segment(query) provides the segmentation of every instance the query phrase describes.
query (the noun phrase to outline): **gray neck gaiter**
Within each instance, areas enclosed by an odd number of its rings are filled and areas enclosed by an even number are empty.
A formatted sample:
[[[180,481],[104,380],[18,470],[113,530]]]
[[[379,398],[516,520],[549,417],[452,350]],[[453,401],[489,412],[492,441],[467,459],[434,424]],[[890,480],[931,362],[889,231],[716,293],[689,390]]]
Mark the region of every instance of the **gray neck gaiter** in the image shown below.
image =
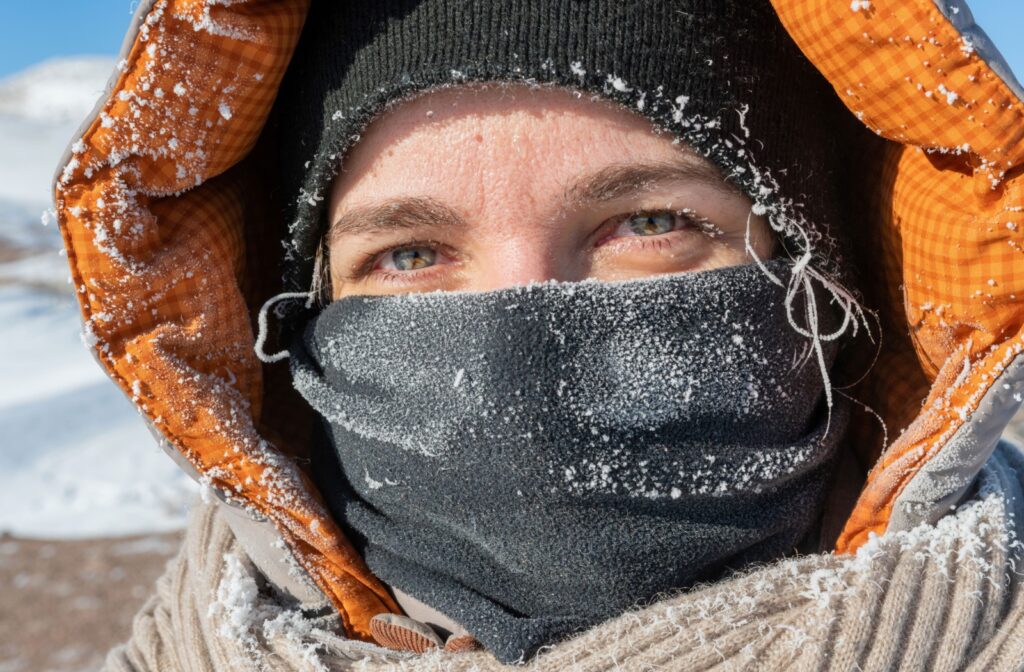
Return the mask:
[[[785,290],[754,264],[626,282],[548,283],[481,293],[456,292],[340,299],[323,309],[291,348],[294,385],[324,419],[322,440],[314,450],[314,475],[332,511],[378,577],[458,621],[504,663],[525,661],[544,645],[660,597],[749,564],[786,555],[814,529],[848,410],[836,403],[827,433],[821,373],[809,356],[809,344],[786,319]],[[830,308],[817,301],[822,334],[838,324]],[[773,260],[768,266],[777,277],[788,277],[786,262]],[[836,347],[828,345],[824,356],[831,367]]]

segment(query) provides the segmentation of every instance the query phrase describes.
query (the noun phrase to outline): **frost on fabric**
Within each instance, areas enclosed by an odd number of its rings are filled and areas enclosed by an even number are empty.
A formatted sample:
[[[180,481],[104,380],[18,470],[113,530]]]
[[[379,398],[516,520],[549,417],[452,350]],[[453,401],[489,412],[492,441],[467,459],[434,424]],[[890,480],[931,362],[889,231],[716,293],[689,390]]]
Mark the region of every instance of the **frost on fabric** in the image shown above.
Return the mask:
[[[94,247],[108,257],[126,277],[113,285],[90,287],[84,293],[94,307],[90,326],[103,343],[102,321],[126,327],[139,322],[147,312],[154,316],[172,287],[179,281],[203,275],[201,269],[214,259],[208,254],[177,261],[164,268],[151,260],[154,250],[163,247],[149,203],[151,198],[176,194],[201,182],[207,171],[208,152],[220,142],[225,120],[212,115],[182,115],[177,98],[185,99],[190,91],[212,90],[228,100],[238,82],[213,78],[207,65],[196,62],[191,50],[167,30],[166,0],[156,2],[140,26],[138,40],[144,46],[138,60],[121,68],[127,73],[122,88],[99,115],[99,129],[73,143],[73,157],[64,168],[58,186],[60,199],[80,199],[64,211],[76,220],[75,224],[92,233]],[[164,185],[144,180],[143,173],[160,164],[171,164],[177,180]],[[79,185],[95,179],[105,188],[95,200],[82,199]],[[158,288],[124,301],[124,290],[130,282],[127,277],[137,278],[139,285]],[[180,73],[169,93],[158,86],[171,68]],[[158,281],[145,280],[152,274]]]
[[[892,532],[882,535],[870,533],[866,542],[850,557],[843,556],[837,568],[815,573],[804,594],[823,606],[863,579],[875,573],[879,563],[884,563],[896,553],[912,553],[939,574],[952,580],[954,574],[973,570],[986,578],[986,582],[996,585],[1009,578],[1009,574],[1022,576],[1016,566],[1024,548],[1018,535],[1014,512],[1007,510],[1007,497],[992,472],[983,472],[977,497],[933,524],[923,523],[909,530]],[[1003,567],[998,566],[999,559],[1007,564]]]
[[[216,495],[228,502],[246,509],[256,516],[267,513],[307,542],[314,543],[326,533],[316,525],[299,525],[297,521],[284,516],[282,512],[291,512],[295,515],[313,521],[327,517],[326,511],[306,493],[298,466],[290,459],[261,437],[254,427],[249,403],[239,390],[223,375],[198,373],[193,367],[169,354],[173,350],[162,335],[153,339],[157,350],[167,352],[166,357],[176,369],[176,378],[183,383],[187,381],[202,391],[202,395],[177,400],[175,411],[187,421],[205,416],[225,447],[217,462],[204,462],[196,455],[186,455],[201,472],[204,491]],[[259,486],[260,502],[252,502],[239,495],[245,487]],[[257,505],[269,506],[269,512]]]
[[[318,645],[310,641],[310,636],[319,633],[319,628],[302,614],[300,609],[287,607],[271,596],[262,594],[258,586],[255,572],[234,554],[227,553],[223,555],[224,569],[214,600],[210,602],[206,615],[216,627],[218,635],[235,643],[250,656],[249,661],[258,670],[279,669],[269,664],[274,645],[286,647],[308,666],[303,669],[327,672],[328,668],[320,658]]]
[[[754,373],[777,356],[778,344],[764,341],[761,324],[726,313],[722,319],[709,314],[686,345],[659,342],[656,328],[647,336],[651,347],[638,350],[634,343],[620,343],[611,337],[580,348],[560,369],[561,382],[553,390],[518,389],[505,395],[488,388],[502,377],[493,372],[489,352],[516,347],[516,343],[491,343],[485,328],[470,338],[480,341],[469,361],[449,361],[451,354],[446,347],[433,348],[438,361],[421,361],[419,357],[430,348],[421,347],[415,334],[416,320],[443,310],[448,319],[432,323],[432,329],[444,332],[439,341],[455,343],[466,324],[479,324],[492,309],[506,310],[523,322],[535,324],[544,338],[565,341],[561,313],[574,305],[586,305],[592,315],[615,315],[622,322],[642,322],[638,308],[664,304],[667,310],[685,310],[668,295],[656,295],[649,289],[643,300],[630,296],[636,287],[657,283],[655,279],[623,282],[610,291],[600,282],[561,283],[553,281],[514,287],[495,292],[481,302],[460,302],[467,293],[450,291],[392,297],[372,310],[370,318],[349,325],[327,338],[322,357],[344,373],[349,380],[381,390],[416,389],[439,405],[450,399],[460,407],[447,409],[455,418],[489,417],[518,426],[529,424],[530,404],[516,405],[516,399],[551,394],[550,403],[571,411],[582,426],[590,428],[599,441],[603,422],[637,431],[651,431],[669,422],[682,421],[691,410],[712,403],[727,403],[753,418],[790,398],[783,380],[774,380],[770,387]],[[383,405],[371,399],[323,391],[309,370],[295,370],[295,386],[314,397],[316,407],[327,418],[363,436],[427,456],[445,455],[454,435],[464,428],[448,424],[448,417],[424,417],[418,432],[405,424],[384,422]],[[708,357],[713,358],[722,379],[731,384],[705,390],[690,375]],[[692,292],[726,302],[715,275],[691,274],[686,280],[695,284],[708,283],[708,288]],[[367,338],[366,334],[403,334],[390,348],[383,348],[377,338]],[[507,399],[502,407],[490,405],[495,397]],[[545,432],[541,418],[537,418],[535,432]],[[561,307],[537,309],[546,302]],[[450,375],[439,375],[447,366]]]
[[[621,446],[592,459],[583,459],[577,464],[564,468],[564,480],[570,492],[612,494],[625,493],[650,499],[708,496],[728,497],[740,492],[761,492],[765,485],[775,483],[783,476],[793,473],[816,458],[821,450],[814,446],[787,446],[783,448],[765,448],[728,463],[716,462],[716,455],[708,453],[690,456],[679,463],[677,472],[666,474],[657,473],[643,460],[637,461],[635,451],[631,447]]]
[[[979,592],[989,594],[1002,590],[1007,583],[1024,578],[1018,566],[1024,547],[1018,537],[1012,495],[1004,491],[997,475],[986,469],[976,497],[935,524],[922,524],[910,530],[870,536],[868,541],[851,556],[826,555],[810,560],[791,559],[779,564],[781,577],[754,583],[753,590],[736,593],[714,591],[712,597],[667,614],[678,626],[696,625],[701,619],[714,618],[726,630],[749,621],[762,622],[757,613],[759,597],[782,594],[796,595],[792,602],[802,610],[797,619],[789,624],[799,629],[786,633],[795,649],[807,645],[823,645],[827,639],[822,635],[850,608],[856,616],[860,609],[857,599],[884,600],[896,559],[905,558],[917,564],[921,581],[936,579],[941,583],[964,581],[963,575],[977,577],[965,582],[978,584]],[[864,609],[863,618],[871,618],[871,613]],[[940,587],[934,589],[944,593],[949,589]]]
[[[950,355],[937,377],[937,386],[945,392],[935,396],[926,404],[914,423],[915,431],[928,433],[929,440],[908,457],[915,462],[889,467],[890,473],[881,475],[882,480],[908,477],[908,483],[903,489],[891,519],[904,527],[922,521],[926,522],[945,512],[937,503],[955,501],[973,485],[974,471],[969,466],[987,460],[999,435],[985,436],[986,429],[981,430],[981,437],[959,436],[968,421],[987,423],[986,415],[1004,413],[1012,405],[1019,404],[1023,397],[1016,373],[1019,359],[1024,353],[1024,339],[1014,338],[996,347],[990,348],[983,358],[972,358],[973,341],[969,339]],[[993,386],[990,381],[1002,381]],[[975,420],[976,413],[983,417]]]
[[[202,31],[214,35],[229,38],[240,41],[255,41],[258,35],[255,27],[239,23],[236,19],[235,23],[228,23],[214,15],[218,7],[229,7],[245,3],[250,0],[204,0],[200,2],[188,3],[185,9],[176,13],[175,17],[189,22],[195,31]]]
[[[192,21],[199,32],[216,29],[204,19],[235,14],[217,11],[242,0],[225,0],[172,4],[167,0],[157,0],[141,21],[132,58],[122,63],[119,91],[107,101],[96,122],[74,146],[74,155],[58,183],[58,204],[68,227],[92,236],[93,246],[111,262],[98,272],[84,265],[78,293],[86,309],[85,342],[96,350],[121,387],[133,396],[139,410],[147,413],[205,479],[205,492],[271,518],[292,536],[318,548],[328,544],[329,530],[313,530],[308,521],[329,516],[307,491],[298,466],[258,434],[249,401],[254,389],[253,371],[225,364],[251,362],[251,344],[238,335],[238,323],[208,319],[208,293],[237,281],[223,246],[211,243],[203,222],[174,221],[175,212],[159,222],[152,205],[200,185],[227,149],[219,145],[236,130],[233,111],[250,96],[263,75],[245,63],[226,73],[199,59],[196,41],[210,39],[182,29],[181,21]],[[197,9],[198,15],[171,15],[171,7]],[[199,455],[185,442],[202,447],[218,446]],[[330,571],[322,564],[317,568],[320,576]],[[163,407],[163,413],[151,412],[156,403]]]
[[[945,97],[947,103],[951,106],[955,104],[959,98],[959,95],[955,92],[947,89],[945,85],[940,84],[937,89],[940,94]]]
[[[530,446],[540,473],[533,484],[546,492],[576,495],[622,495],[656,500],[729,496],[753,492],[811,469],[822,461],[819,431],[806,438],[808,417],[820,401],[821,383],[814,368],[798,365],[807,350],[801,338],[787,333],[781,289],[771,284],[756,267],[747,267],[613,283],[592,281],[535,283],[486,293],[445,292],[369,298],[352,297],[333,304],[315,324],[316,366],[293,365],[294,385],[325,419],[362,439],[427,458],[459,460],[466,442],[493,446]],[[393,484],[378,464],[358,467],[367,492]],[[762,311],[757,322],[749,318],[751,303]],[[724,423],[733,428],[726,437],[714,432]],[[746,441],[760,442],[756,451],[742,448]],[[774,272],[781,272],[785,262],[771,262]],[[772,432],[763,431],[763,422],[773,422]]]
[[[230,121],[233,96],[245,74],[236,72],[230,80],[213,76],[208,66],[195,60],[196,56],[182,38],[168,31],[167,0],[159,0],[140,25],[138,40],[144,47],[144,54],[124,68],[128,75],[123,87],[99,115],[103,152],[87,149],[98,144],[86,137],[75,142],[74,155],[62,172],[59,187],[66,189],[77,182],[103,176],[109,186],[103,196],[93,204],[78,206],[76,217],[85,229],[92,231],[96,247],[132,275],[144,275],[149,269],[136,258],[136,251],[152,248],[155,222],[148,209],[149,198],[178,194],[203,182],[210,155],[224,134],[224,124]],[[219,107],[201,114],[183,114],[182,106],[189,104],[189,96],[200,93],[219,99]],[[175,181],[158,186],[143,181],[143,169],[152,173],[152,165],[169,164]],[[168,92],[161,85],[170,69],[180,73]],[[221,4],[210,0],[203,6],[208,14],[210,5]]]

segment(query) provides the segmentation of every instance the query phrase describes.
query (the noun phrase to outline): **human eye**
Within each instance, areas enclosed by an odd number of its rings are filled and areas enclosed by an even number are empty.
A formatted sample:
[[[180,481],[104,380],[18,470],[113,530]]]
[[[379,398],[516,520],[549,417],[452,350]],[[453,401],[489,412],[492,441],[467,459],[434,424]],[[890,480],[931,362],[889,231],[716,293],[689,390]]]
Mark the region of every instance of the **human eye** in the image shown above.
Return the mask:
[[[375,268],[382,270],[404,272],[416,271],[431,267],[444,261],[443,257],[436,248],[421,245],[393,248],[382,253],[378,257]]]
[[[404,242],[381,249],[373,250],[361,255],[362,259],[354,264],[350,273],[346,274],[344,281],[375,283],[381,285],[421,284],[425,282],[433,282],[439,274],[443,274],[447,268],[457,260],[455,254],[442,244],[429,240]]]
[[[688,209],[677,210],[657,210],[639,211],[616,216],[610,223],[598,245],[614,242],[619,239],[661,237],[680,232],[702,234],[710,238],[721,236],[721,230],[709,221]]]
[[[678,230],[681,225],[678,217],[675,213],[665,211],[646,213],[637,213],[626,216],[615,230],[614,235],[625,235],[648,236],[659,235]]]

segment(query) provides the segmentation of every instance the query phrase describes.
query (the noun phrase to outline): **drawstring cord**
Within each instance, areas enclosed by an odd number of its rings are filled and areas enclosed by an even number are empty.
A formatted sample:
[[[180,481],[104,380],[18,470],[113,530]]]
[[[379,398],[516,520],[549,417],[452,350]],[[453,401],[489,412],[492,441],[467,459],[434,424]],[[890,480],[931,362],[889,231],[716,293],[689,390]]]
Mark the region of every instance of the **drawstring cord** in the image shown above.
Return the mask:
[[[833,403],[833,389],[822,343],[836,340],[848,332],[855,337],[862,325],[872,339],[869,323],[865,315],[865,310],[857,300],[855,296],[835,281],[811,266],[812,246],[809,236],[803,227],[797,226],[793,227],[803,239],[803,253],[792,266],[788,284],[773,274],[758,255],[751,242],[751,222],[754,211],[753,206],[748,214],[744,239],[745,250],[770,280],[778,286],[786,288],[785,306],[788,322],[797,333],[810,340],[812,347],[807,356],[815,355],[823,381],[828,414],[826,434],[830,426]],[[843,323],[832,333],[823,334],[819,331],[817,299],[812,285],[814,279],[831,295],[831,301],[838,303],[843,313]],[[800,326],[794,317],[794,301],[801,288],[805,294],[805,307],[807,318],[807,328]]]
[[[253,348],[257,357],[261,362],[269,364],[281,361],[290,357],[290,353],[285,349],[272,354],[267,354],[264,349],[268,335],[268,312],[275,303],[286,300],[306,299],[305,308],[310,308],[313,303],[313,292],[287,292],[278,294],[268,299],[262,306],[258,314],[258,329],[257,338]]]

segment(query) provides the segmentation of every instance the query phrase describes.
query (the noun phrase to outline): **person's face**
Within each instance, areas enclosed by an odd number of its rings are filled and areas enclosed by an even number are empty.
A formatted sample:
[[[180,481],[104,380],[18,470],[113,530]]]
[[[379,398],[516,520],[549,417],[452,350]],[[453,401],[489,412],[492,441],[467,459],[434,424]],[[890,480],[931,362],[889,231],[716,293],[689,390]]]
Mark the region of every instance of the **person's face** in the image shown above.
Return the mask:
[[[374,121],[346,157],[330,197],[329,267],[333,298],[442,290],[484,291],[544,280],[620,280],[725,267],[749,261],[744,240],[749,221],[752,247],[761,258],[770,256],[775,242],[764,219],[751,215],[751,202],[712,165],[664,133],[658,134],[647,119],[612,103],[559,88],[493,84],[435,90],[399,104]]]

